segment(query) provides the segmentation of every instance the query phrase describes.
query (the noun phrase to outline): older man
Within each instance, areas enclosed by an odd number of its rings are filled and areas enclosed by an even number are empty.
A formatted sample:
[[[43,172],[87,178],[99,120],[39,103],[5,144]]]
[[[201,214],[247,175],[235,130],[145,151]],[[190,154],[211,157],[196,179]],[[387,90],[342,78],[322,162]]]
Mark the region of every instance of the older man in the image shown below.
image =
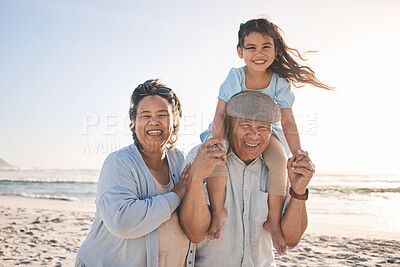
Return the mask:
[[[228,122],[228,137],[230,148],[226,156],[221,157],[220,140],[212,139],[203,144],[198,150],[197,155],[193,162],[189,177],[187,190],[180,209],[180,222],[189,239],[194,243],[200,243],[189,252],[189,258],[195,254],[195,266],[275,266],[271,236],[263,227],[263,223],[267,220],[268,212],[266,182],[268,178],[268,170],[261,157],[268,144],[271,133],[271,124],[280,119],[279,108],[270,98],[260,93],[247,91],[239,94],[231,99],[227,106]],[[291,199],[281,220],[281,226],[285,242],[290,248],[297,245],[307,226],[307,215],[305,201],[308,196],[307,186],[314,173],[314,166],[308,156],[307,152],[302,152],[303,158],[295,162],[293,158],[288,160],[288,175],[291,186],[290,190]],[[224,234],[218,242],[211,242],[205,238],[210,226],[211,216],[202,180],[209,175],[216,165],[224,165],[225,160],[228,171],[228,178],[225,196],[225,208],[228,213],[228,217],[224,224]],[[189,161],[194,158],[194,149],[188,156]]]

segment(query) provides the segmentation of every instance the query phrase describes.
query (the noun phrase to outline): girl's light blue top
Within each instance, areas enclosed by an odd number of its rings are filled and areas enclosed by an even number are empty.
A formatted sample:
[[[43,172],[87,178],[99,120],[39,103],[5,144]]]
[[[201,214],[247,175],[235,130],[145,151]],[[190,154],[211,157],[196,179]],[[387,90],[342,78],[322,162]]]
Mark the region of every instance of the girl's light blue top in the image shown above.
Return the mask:
[[[274,72],[267,88],[256,90],[247,89],[245,82],[245,72],[243,67],[239,68],[231,68],[227,78],[221,86],[220,89],[218,98],[228,103],[233,96],[243,91],[255,91],[260,92],[268,96],[277,103],[280,108],[292,108],[295,98],[295,97],[291,89],[291,84],[286,81],[286,79],[280,77]],[[273,124],[272,132],[281,142],[285,149],[287,156],[291,153],[283,132],[282,127],[280,122],[278,122]],[[204,143],[212,130],[212,122],[206,130],[200,134],[200,140]]]
[[[245,72],[243,67],[238,68],[232,68],[229,73],[224,83],[221,85],[218,98],[228,103],[232,96],[240,92],[245,91],[255,91],[260,92],[268,96],[276,102],[280,108],[292,108],[295,98],[293,93],[291,89],[291,85],[285,79],[280,77],[275,73],[273,73],[271,80],[267,88],[256,90],[247,89],[245,83]]]

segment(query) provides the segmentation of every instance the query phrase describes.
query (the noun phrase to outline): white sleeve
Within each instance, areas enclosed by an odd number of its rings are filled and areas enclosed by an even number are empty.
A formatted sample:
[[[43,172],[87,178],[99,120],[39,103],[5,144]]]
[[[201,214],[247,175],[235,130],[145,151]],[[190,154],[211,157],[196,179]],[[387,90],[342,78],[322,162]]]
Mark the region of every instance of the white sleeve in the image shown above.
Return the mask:
[[[182,167],[181,174],[183,170],[188,163],[193,163],[194,160],[197,154],[199,147],[203,144],[200,144],[192,148],[189,152],[186,157],[183,165],[182,166]]]

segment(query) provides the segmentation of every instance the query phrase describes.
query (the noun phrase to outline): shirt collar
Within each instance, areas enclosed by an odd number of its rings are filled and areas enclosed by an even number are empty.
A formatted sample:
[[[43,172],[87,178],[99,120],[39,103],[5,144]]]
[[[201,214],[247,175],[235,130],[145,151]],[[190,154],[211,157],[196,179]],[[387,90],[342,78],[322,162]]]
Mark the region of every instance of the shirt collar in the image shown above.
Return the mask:
[[[262,153],[250,163],[248,164],[244,163],[233,151],[231,147],[229,147],[226,155],[228,156],[226,157],[232,157],[242,164],[242,165],[246,165],[248,166],[252,165],[256,162],[257,162],[258,159],[262,160],[264,163],[264,159]]]

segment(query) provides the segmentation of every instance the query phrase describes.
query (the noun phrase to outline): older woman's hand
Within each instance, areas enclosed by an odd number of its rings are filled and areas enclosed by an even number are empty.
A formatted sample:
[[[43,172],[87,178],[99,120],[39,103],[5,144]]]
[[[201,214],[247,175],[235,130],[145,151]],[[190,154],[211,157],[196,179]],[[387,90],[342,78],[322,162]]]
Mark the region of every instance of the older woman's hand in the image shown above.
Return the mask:
[[[176,193],[179,197],[182,200],[185,194],[188,182],[189,168],[190,170],[191,165],[189,162],[185,167],[181,174],[179,182],[175,185],[171,191],[172,192]]]

